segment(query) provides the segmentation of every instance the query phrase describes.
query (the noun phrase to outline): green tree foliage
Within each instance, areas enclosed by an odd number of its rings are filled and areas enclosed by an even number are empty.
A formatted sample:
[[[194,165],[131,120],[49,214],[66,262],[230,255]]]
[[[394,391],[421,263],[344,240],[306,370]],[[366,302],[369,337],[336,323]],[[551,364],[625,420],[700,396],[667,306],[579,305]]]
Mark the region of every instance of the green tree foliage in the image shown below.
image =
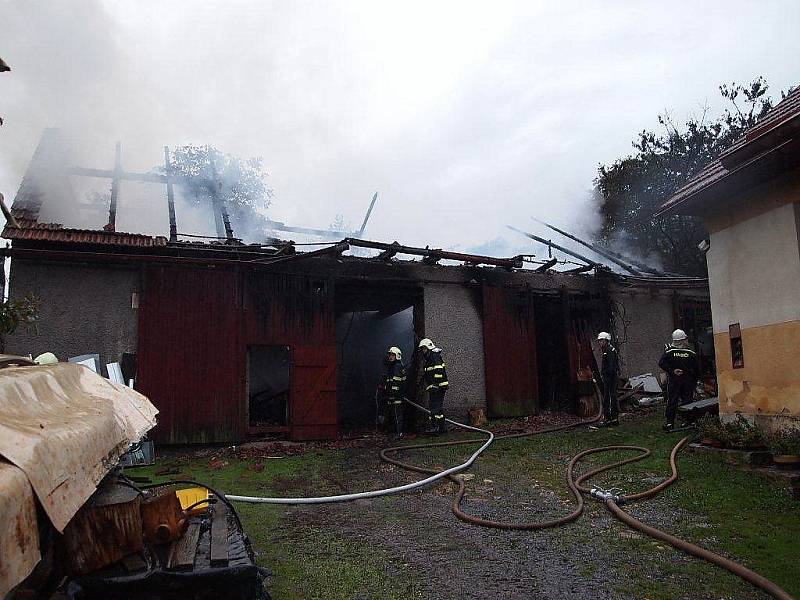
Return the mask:
[[[707,106],[699,117],[693,117],[678,127],[667,113],[659,116],[660,133],[642,130],[632,144],[636,152],[609,165],[600,165],[594,184],[601,201],[602,228],[601,235],[603,241],[613,245],[622,241],[637,254],[658,260],[666,270],[704,277],[706,273],[705,257],[697,250],[697,244],[708,235],[698,218],[675,215],[654,218],[654,213],[678,188],[731,145],[744,131],[752,126],[772,108],[773,102],[767,94],[769,86],[761,76],[748,86],[733,83],[720,86],[720,93],[729,105],[719,117],[711,120]]]
[[[30,295],[20,300],[12,301],[13,300],[2,301],[2,294],[0,294],[0,354],[5,350],[5,337],[17,330],[20,325],[25,325],[31,327],[35,326],[39,310],[39,302],[34,296]]]
[[[188,197],[198,204],[205,203],[211,206],[213,195],[217,194],[218,199],[225,202],[236,235],[245,235],[263,232],[265,221],[264,211],[269,207],[274,192],[266,184],[267,173],[264,171],[262,158],[253,158],[243,159],[220,151],[212,146],[185,145],[175,148],[172,155],[173,174],[189,192]]]

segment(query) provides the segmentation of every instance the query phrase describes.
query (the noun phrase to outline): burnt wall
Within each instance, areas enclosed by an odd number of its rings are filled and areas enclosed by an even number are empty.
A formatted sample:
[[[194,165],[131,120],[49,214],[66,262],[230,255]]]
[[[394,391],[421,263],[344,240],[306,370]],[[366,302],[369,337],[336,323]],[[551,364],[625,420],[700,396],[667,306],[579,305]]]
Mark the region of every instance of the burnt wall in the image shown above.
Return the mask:
[[[637,291],[616,293],[612,294],[615,323],[615,337],[621,361],[621,377],[628,377],[649,372],[658,376],[658,362],[674,328],[674,319],[673,300],[671,295],[653,294]]]
[[[79,265],[64,263],[47,263],[13,258],[9,284],[11,299],[19,299],[32,292],[40,301],[39,319],[35,330],[20,327],[16,333],[7,337],[6,352],[15,354],[36,356],[41,353],[51,351],[63,362],[72,356],[91,353],[99,353],[104,376],[106,363],[121,361],[123,352],[136,352],[137,336],[138,310],[132,308],[132,294],[139,291],[139,270],[128,268]]]
[[[486,406],[483,324],[479,287],[447,284],[429,284],[424,287],[425,336],[430,338],[443,352],[450,384],[445,401],[445,416],[464,418],[469,408]]]

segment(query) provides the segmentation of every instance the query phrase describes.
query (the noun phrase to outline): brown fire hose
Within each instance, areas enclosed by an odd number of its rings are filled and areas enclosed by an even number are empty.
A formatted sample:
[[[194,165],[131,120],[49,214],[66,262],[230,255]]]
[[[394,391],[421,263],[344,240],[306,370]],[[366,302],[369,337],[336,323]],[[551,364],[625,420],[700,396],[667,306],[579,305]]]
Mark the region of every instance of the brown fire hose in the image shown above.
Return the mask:
[[[596,475],[624,465],[642,460],[651,454],[650,450],[643,447],[623,445],[592,448],[576,454],[569,462],[566,469],[566,483],[576,498],[576,508],[567,515],[553,520],[534,522],[508,523],[475,517],[462,511],[460,506],[466,494],[466,484],[462,477],[450,475],[449,479],[458,483],[459,488],[451,508],[456,517],[471,524],[493,528],[512,530],[539,530],[563,525],[579,518],[583,512],[585,504],[583,494],[588,494],[603,501],[612,515],[630,527],[658,540],[668,543],[677,549],[721,567],[749,582],[778,600],[795,600],[792,596],[771,581],[740,564],[655,528],[639,521],[620,508],[620,504],[651,498],[677,480],[678,475],[676,459],[677,454],[689,440],[688,436],[680,440],[671,451],[670,458],[671,475],[658,485],[637,494],[618,496],[598,488],[591,489],[581,485]],[[457,440],[453,441],[390,447],[380,451],[381,459],[407,470],[423,473],[435,474],[439,471],[399,460],[389,455],[406,450],[473,444],[483,440]],[[576,478],[574,471],[582,459],[588,455],[619,450],[639,451],[638,455],[595,468]],[[591,419],[564,426],[532,432],[526,432],[494,437],[496,440],[518,438],[566,430],[599,421],[601,414]]]

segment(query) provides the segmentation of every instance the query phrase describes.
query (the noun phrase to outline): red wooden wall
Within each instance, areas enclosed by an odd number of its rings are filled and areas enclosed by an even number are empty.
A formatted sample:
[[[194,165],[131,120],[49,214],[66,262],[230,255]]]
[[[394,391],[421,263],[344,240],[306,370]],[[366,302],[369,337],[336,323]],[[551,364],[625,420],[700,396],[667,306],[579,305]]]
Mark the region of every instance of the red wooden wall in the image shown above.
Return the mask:
[[[534,414],[538,411],[538,377],[533,303],[528,290],[520,287],[499,287],[483,285],[483,314],[485,369],[487,408],[493,417],[513,417]]]
[[[148,267],[145,272],[140,308],[137,362],[137,388],[154,402],[160,412],[154,440],[169,443],[229,442],[244,439],[248,426],[246,381],[247,345],[284,345],[290,347],[290,432],[293,439],[323,439],[337,436],[336,371],[336,349],[331,285],[325,281],[315,281],[304,276],[206,268]]]

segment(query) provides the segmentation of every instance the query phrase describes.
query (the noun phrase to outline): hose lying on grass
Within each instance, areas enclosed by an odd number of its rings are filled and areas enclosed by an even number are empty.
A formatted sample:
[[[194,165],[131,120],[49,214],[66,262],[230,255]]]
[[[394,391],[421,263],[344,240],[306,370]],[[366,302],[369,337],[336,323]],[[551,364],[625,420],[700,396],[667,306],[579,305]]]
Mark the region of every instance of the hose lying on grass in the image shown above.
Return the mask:
[[[489,437],[484,442],[470,457],[466,462],[460,464],[441,471],[429,471],[432,475],[419,481],[399,486],[384,489],[330,496],[298,498],[268,497],[260,497],[236,495],[225,495],[229,501],[259,504],[320,504],[352,501],[383,496],[400,493],[423,487],[446,477],[451,477],[456,473],[470,467],[482,452],[490,446],[495,438],[494,434],[487,430],[446,419],[450,423],[462,429],[482,433]],[[419,410],[428,413],[430,412],[426,409],[413,402],[405,400]],[[463,443],[476,443],[484,440],[470,440]]]
[[[585,506],[584,493],[601,500],[613,516],[630,527],[658,540],[668,543],[677,549],[721,567],[752,584],[778,600],[795,600],[792,596],[769,580],[740,564],[639,521],[621,509],[620,505],[651,498],[675,482],[678,477],[676,455],[690,439],[687,435],[673,447],[670,456],[671,475],[659,484],[640,493],[619,496],[599,488],[587,488],[582,484],[598,474],[641,460],[651,455],[651,450],[640,446],[621,445],[592,448],[581,452],[572,457],[567,466],[565,476],[567,485],[575,497],[576,507],[570,514],[555,519],[535,522],[503,522],[480,518],[466,513],[460,508],[466,493],[465,479],[450,475],[450,479],[458,484],[459,488],[452,505],[452,510],[456,517],[471,524],[493,528],[513,530],[538,530],[560,526],[575,520],[581,516]],[[473,439],[390,447],[381,451],[380,456],[385,461],[405,469],[422,473],[436,473],[436,470],[405,462],[391,456],[403,450],[420,449],[476,443]],[[595,468],[576,478],[575,469],[584,457],[593,454],[619,450],[626,451],[639,451],[638,455]],[[601,419],[599,415],[592,419],[560,427],[496,437],[497,440],[532,436],[562,431],[595,422]]]

